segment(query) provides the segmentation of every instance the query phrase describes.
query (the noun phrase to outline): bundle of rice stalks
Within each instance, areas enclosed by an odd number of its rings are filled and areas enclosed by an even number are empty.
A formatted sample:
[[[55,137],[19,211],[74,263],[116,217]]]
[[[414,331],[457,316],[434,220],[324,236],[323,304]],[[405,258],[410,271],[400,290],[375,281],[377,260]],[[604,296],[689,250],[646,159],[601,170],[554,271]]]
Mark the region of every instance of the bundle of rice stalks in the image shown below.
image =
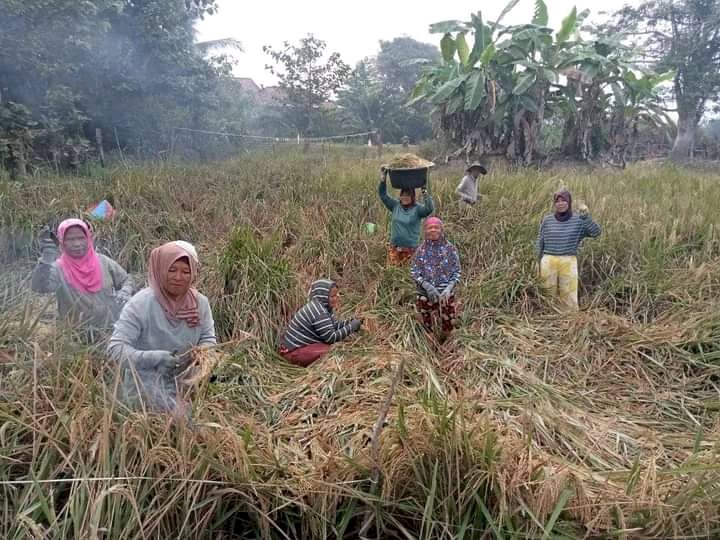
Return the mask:
[[[198,386],[202,382],[208,380],[218,365],[222,362],[223,358],[220,352],[216,349],[204,347],[195,347],[189,353],[190,361],[186,368],[178,375],[178,379],[189,389]]]
[[[383,167],[389,170],[416,169],[428,168],[434,166],[433,162],[424,159],[412,153],[396,154],[388,164]]]

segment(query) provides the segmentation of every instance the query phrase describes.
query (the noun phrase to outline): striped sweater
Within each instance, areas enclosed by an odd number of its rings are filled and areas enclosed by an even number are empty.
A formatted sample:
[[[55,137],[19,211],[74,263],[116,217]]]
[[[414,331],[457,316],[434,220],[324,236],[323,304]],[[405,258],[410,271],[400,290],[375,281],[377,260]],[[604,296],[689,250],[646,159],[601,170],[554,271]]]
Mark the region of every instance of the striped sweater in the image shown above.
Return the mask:
[[[574,213],[566,222],[558,221],[553,214],[546,215],[541,223],[536,244],[538,258],[544,255],[567,256],[577,255],[578,248],[585,237],[597,238],[601,233],[601,227],[588,216],[583,217]]]
[[[329,293],[336,285],[332,280],[318,280],[312,284],[310,294],[310,301],[306,304],[294,315],[280,341],[281,345],[291,351],[301,347],[317,343],[324,343],[331,344],[345,339],[353,332],[349,321],[336,321],[329,304]]]

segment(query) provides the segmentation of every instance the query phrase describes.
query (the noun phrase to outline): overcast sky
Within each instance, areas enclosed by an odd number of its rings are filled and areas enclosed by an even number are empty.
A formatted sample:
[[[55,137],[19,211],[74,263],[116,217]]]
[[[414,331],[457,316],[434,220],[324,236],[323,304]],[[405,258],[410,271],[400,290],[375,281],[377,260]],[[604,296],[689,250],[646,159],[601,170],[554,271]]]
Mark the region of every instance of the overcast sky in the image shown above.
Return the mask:
[[[478,0],[435,0],[431,1],[393,0],[367,0],[349,1],[327,0],[257,0],[250,2],[239,0],[218,0],[219,12],[198,23],[198,41],[232,38],[242,41],[245,53],[236,53],[238,64],[235,69],[236,76],[253,78],[258,84],[273,85],[277,80],[263,68],[270,58],[261,50],[263,45],[280,46],[283,41],[295,42],[310,32],[327,43],[329,52],[339,52],[345,61],[352,65],[364,57],[376,54],[379,49],[379,41],[401,36],[407,36],[438,45],[441,36],[427,33],[430,23],[451,19],[469,20],[471,13],[482,9],[484,20],[495,20],[505,5],[505,0],[482,2]],[[592,11],[591,20],[601,20],[600,10],[614,11],[626,4],[639,4],[638,0],[545,0],[548,6],[551,27],[558,28],[562,20],[576,4],[579,12],[588,7]],[[523,23],[531,20],[535,0],[521,0],[503,22],[510,23]]]

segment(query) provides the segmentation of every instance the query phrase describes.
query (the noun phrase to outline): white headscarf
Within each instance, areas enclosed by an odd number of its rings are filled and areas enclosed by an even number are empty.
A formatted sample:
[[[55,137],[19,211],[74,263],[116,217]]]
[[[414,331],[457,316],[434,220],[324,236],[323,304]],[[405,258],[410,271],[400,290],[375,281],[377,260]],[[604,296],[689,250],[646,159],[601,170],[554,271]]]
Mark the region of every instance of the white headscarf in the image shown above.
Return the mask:
[[[197,251],[195,247],[190,243],[182,240],[179,240],[172,242],[174,244],[185,252],[194,259],[195,263],[199,265],[199,260]]]

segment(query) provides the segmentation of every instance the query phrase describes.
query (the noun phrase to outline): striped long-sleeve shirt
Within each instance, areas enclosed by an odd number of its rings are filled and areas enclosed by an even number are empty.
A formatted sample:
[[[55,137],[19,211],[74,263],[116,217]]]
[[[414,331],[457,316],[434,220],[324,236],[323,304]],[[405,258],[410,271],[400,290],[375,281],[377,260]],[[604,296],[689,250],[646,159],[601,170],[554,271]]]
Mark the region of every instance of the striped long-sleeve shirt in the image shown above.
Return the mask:
[[[601,234],[601,227],[588,216],[582,217],[574,213],[567,221],[561,222],[552,214],[545,216],[540,225],[536,245],[538,258],[544,255],[567,256],[576,255],[582,240],[587,237],[595,238]]]
[[[329,280],[318,280],[312,284],[310,295],[310,301],[306,304],[294,315],[280,341],[282,346],[291,351],[301,347],[317,343],[333,344],[346,338],[353,332],[350,321],[337,321],[331,311],[328,302],[330,290],[335,287],[335,283]]]

